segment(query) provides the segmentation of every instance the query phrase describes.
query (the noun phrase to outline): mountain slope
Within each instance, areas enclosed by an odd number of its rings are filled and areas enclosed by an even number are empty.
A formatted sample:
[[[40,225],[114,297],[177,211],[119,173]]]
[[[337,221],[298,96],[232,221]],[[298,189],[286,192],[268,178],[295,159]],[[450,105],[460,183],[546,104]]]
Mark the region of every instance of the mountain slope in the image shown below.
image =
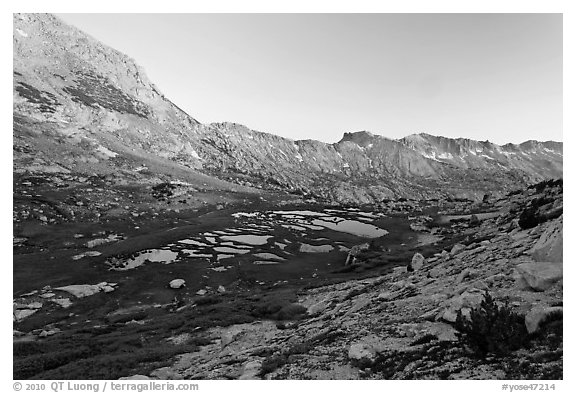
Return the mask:
[[[500,146],[488,141],[482,142],[463,138],[453,139],[421,133],[412,135],[402,138],[400,142],[418,152],[424,156],[440,162],[445,162],[463,168],[491,168],[518,169],[532,175],[534,181],[541,180],[545,178],[562,177],[562,164],[563,150],[562,143],[550,141],[546,142],[528,141],[518,145],[510,144]]]
[[[228,189],[240,189],[230,183],[274,189],[342,203],[370,203],[396,197],[424,198],[452,196],[480,199],[485,193],[504,192],[529,182],[562,175],[562,144],[553,142],[527,142],[523,144],[499,146],[486,142],[444,138],[421,134],[395,141],[366,132],[346,133],[338,143],[328,144],[312,140],[294,141],[232,123],[202,124],[169,101],[146,76],[143,70],[129,57],[102,44],[49,14],[15,14],[14,20],[14,171],[23,173],[43,171],[116,174],[120,170],[133,173],[137,169],[153,167],[163,179],[178,176]]]

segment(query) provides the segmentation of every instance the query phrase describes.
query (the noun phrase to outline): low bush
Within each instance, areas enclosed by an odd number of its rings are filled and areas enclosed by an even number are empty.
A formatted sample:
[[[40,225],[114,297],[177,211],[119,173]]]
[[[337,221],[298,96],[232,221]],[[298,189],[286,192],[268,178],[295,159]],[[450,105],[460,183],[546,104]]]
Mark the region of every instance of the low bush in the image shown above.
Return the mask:
[[[525,326],[523,317],[513,312],[507,304],[500,307],[490,295],[486,293],[479,307],[471,311],[469,318],[463,315],[461,311],[458,311],[455,326],[459,333],[459,339],[471,349],[476,356],[480,357],[484,357],[489,353],[498,356],[503,356],[507,355],[512,351],[519,349],[526,344],[528,337],[528,333]]]
[[[290,356],[295,355],[308,353],[312,348],[312,342],[305,341],[295,344],[286,350],[280,353],[267,357],[262,363],[261,370],[259,374],[261,377],[275,370],[290,362]]]
[[[251,314],[253,317],[276,320],[286,320],[299,319],[306,314],[307,309],[304,306],[297,304],[297,296],[293,290],[287,291],[280,291],[262,296],[257,296],[252,299],[254,303]]]

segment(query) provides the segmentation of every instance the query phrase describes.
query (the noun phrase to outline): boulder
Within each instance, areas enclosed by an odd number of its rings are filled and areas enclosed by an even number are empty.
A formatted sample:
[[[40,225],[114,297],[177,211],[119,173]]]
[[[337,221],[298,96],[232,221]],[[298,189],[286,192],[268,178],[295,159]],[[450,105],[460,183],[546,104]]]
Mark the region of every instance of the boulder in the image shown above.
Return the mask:
[[[262,366],[262,362],[258,360],[254,360],[246,363],[244,366],[242,374],[240,375],[238,379],[243,380],[249,380],[260,379],[258,376],[261,370]]]
[[[430,231],[430,229],[426,226],[420,223],[414,223],[410,224],[411,231],[422,232]]]
[[[330,304],[330,300],[325,299],[309,306],[307,311],[310,316],[315,316],[320,314],[325,311],[329,304]]]
[[[412,258],[411,263],[410,265],[413,271],[417,271],[423,267],[426,260],[424,256],[423,255],[419,253],[415,253]]]
[[[16,322],[20,321],[33,314],[39,310],[35,309],[23,309],[21,310],[14,310],[13,313],[13,317]]]
[[[528,333],[533,333],[537,331],[541,322],[548,318],[551,315],[556,313],[561,314],[563,313],[563,307],[558,307],[536,306],[526,314],[525,319],[525,323]]]
[[[72,304],[72,302],[67,298],[58,298],[56,299],[51,299],[52,302],[56,304],[57,304],[63,308],[67,308],[71,306]]]
[[[459,284],[463,282],[468,278],[474,277],[476,273],[472,269],[468,268],[465,268],[465,269],[461,271],[457,278],[455,282],[455,284]]]
[[[377,353],[374,347],[367,343],[361,342],[357,342],[359,343],[354,343],[349,347],[348,354],[349,359],[358,361],[362,361],[373,362],[375,359]]]
[[[398,266],[393,268],[392,271],[393,274],[402,274],[407,272],[407,266]]]
[[[59,328],[53,328],[55,329],[43,330],[41,331],[39,335],[39,337],[48,337],[58,333],[61,331]]]
[[[479,307],[484,298],[484,291],[474,289],[470,289],[463,292],[463,293],[448,300],[448,305],[441,314],[441,318],[449,322],[455,322],[456,320],[458,311],[461,311],[464,316],[468,316],[472,309]]]
[[[449,324],[441,322],[433,322],[427,321],[420,324],[419,327],[419,332],[420,338],[427,334],[431,334],[437,337],[438,341],[449,341],[453,342],[458,340],[456,333],[457,333],[457,330]]]
[[[563,264],[546,262],[528,262],[526,263],[522,263],[516,266],[516,281],[518,286],[525,289],[530,288],[535,291],[544,291],[548,289],[558,281],[563,278]]]
[[[185,280],[183,279],[175,279],[171,281],[170,280],[169,287],[173,289],[179,289],[185,286]]]
[[[467,247],[461,244],[455,244],[452,248],[450,252],[450,255],[454,256],[454,255],[458,254],[458,253],[466,248]]]
[[[150,376],[156,379],[165,380],[179,380],[183,377],[169,367],[163,367],[150,372]]]
[[[549,224],[545,231],[542,234],[532,249],[532,256],[535,261],[540,262],[551,262],[562,263],[563,259],[563,221],[562,218],[554,222]]]
[[[93,295],[102,291],[106,292],[110,292],[114,291],[114,284],[109,284],[107,282],[103,282],[94,285],[88,284],[72,285],[60,287],[54,289],[66,292],[78,298],[81,298]]]

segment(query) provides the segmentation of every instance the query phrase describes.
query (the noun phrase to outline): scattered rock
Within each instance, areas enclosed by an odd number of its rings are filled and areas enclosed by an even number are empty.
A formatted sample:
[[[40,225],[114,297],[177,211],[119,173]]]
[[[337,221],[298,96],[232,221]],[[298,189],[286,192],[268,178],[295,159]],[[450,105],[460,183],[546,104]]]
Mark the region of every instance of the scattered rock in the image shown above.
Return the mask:
[[[86,247],[91,248],[99,246],[105,244],[113,242],[115,242],[122,239],[122,236],[112,234],[105,238],[99,238],[91,240],[86,243]]]
[[[453,342],[458,340],[456,334],[457,332],[455,328],[448,324],[440,322],[432,322],[428,325],[425,325],[425,330],[427,334],[432,334],[436,336],[439,341],[449,341]]]
[[[68,293],[78,298],[82,298],[84,297],[93,295],[101,291],[108,292],[114,291],[115,284],[108,284],[107,282],[104,282],[94,285],[87,284],[73,285],[55,288],[55,290],[63,291]]]
[[[330,302],[326,299],[324,299],[308,307],[307,311],[310,316],[315,316],[320,314],[324,311],[325,311],[328,306]]]
[[[254,360],[247,362],[244,366],[243,371],[242,373],[238,379],[243,380],[249,380],[260,379],[258,376],[261,370],[262,366],[262,362],[258,360]]]
[[[544,291],[551,287],[555,283],[563,278],[563,264],[546,262],[528,262],[526,263],[522,263],[516,266],[517,279],[516,281],[519,287],[524,288],[530,288],[536,291]]]
[[[18,322],[24,319],[37,312],[39,310],[35,309],[19,309],[13,311],[14,320]]]
[[[89,251],[73,256],[72,258],[73,260],[77,260],[81,259],[85,257],[92,257],[99,256],[103,253],[96,251]]]
[[[426,260],[424,256],[423,255],[419,253],[415,253],[412,258],[411,263],[410,265],[413,271],[417,271],[423,267]]]
[[[458,276],[455,283],[458,284],[462,283],[465,279],[471,275],[472,271],[471,269],[467,268],[465,268]]]
[[[563,307],[554,307],[540,306],[536,306],[526,314],[525,319],[525,323],[528,333],[533,333],[537,331],[541,322],[545,320],[550,316],[554,314],[563,314]]]
[[[450,252],[450,255],[454,256],[454,255],[458,254],[458,253],[466,248],[467,247],[463,245],[458,243],[453,246]]]
[[[169,287],[173,289],[179,289],[185,286],[185,280],[183,279],[175,279],[171,281],[170,280]]]
[[[407,266],[398,266],[393,268],[392,271],[393,274],[402,274],[407,272]]]
[[[178,380],[182,379],[182,376],[175,371],[173,370],[169,367],[163,367],[150,372],[150,376],[160,380]]]
[[[57,299],[51,299],[52,302],[56,304],[57,304],[63,308],[67,308],[71,306],[72,304],[72,302],[67,298],[59,298]]]
[[[448,300],[448,307],[441,313],[441,318],[449,322],[455,322],[457,317],[457,312],[461,311],[464,316],[468,316],[473,308],[477,308],[481,303],[484,298],[484,291],[472,289],[464,292],[463,293]]]
[[[348,355],[349,359],[354,360],[361,362],[364,361],[373,362],[375,358],[377,353],[375,349],[371,344],[362,342],[361,342],[351,344],[348,351]]]
[[[39,335],[39,337],[48,337],[58,333],[61,331],[59,328],[55,328],[47,330],[42,330],[42,331]]]

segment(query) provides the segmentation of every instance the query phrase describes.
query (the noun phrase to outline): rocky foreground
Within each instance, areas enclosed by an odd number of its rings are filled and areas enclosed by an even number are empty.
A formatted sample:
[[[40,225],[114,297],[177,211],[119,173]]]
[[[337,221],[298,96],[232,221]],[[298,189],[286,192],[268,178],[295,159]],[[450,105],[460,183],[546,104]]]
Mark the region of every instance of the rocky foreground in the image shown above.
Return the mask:
[[[398,267],[390,274],[310,289],[301,292],[297,303],[308,310],[304,318],[279,322],[266,320],[209,329],[202,333],[203,343],[196,351],[179,355],[173,365],[156,369],[148,375],[136,375],[128,378],[189,379],[526,379],[561,379],[563,360],[562,335],[562,222],[562,181],[544,183],[496,202],[501,214],[482,220],[475,217],[465,223],[456,223],[465,238],[450,249],[430,255],[415,254],[406,267]],[[173,345],[183,345],[192,338],[191,332],[171,337],[168,341]]]

